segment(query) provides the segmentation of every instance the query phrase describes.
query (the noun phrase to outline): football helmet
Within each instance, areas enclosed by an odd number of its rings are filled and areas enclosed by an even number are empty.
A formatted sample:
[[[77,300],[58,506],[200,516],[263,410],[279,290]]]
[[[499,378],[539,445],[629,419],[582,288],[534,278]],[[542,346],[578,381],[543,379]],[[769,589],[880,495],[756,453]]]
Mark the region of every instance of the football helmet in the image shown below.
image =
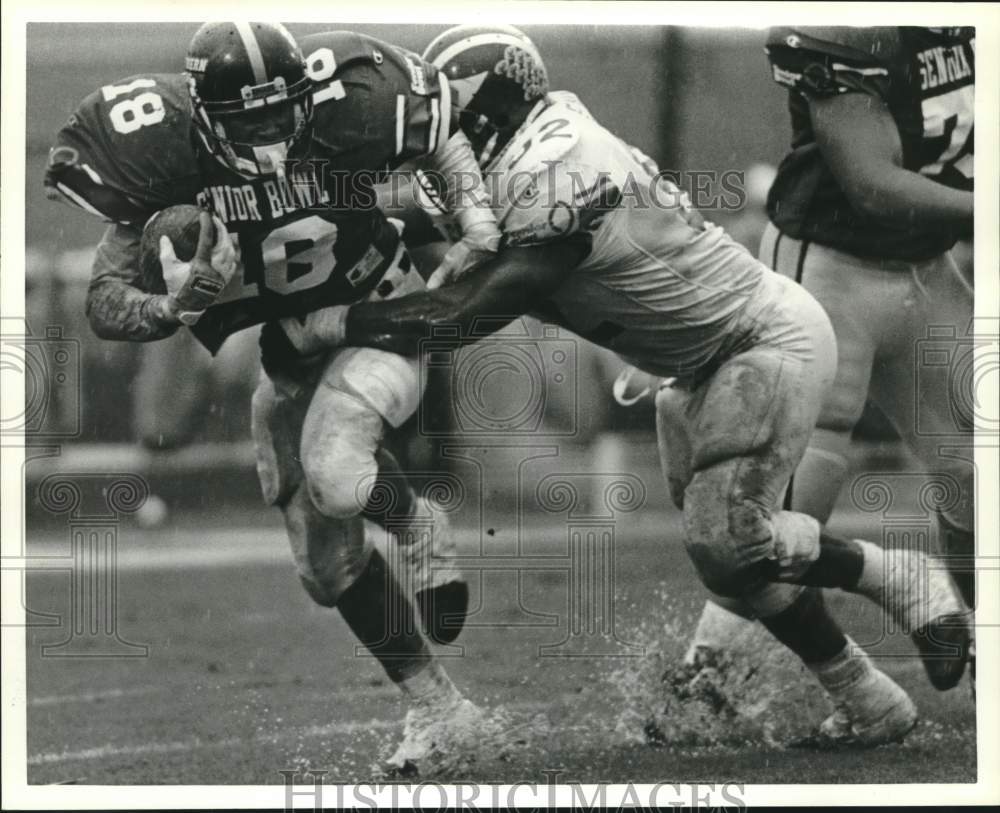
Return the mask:
[[[456,93],[455,103],[459,111],[459,126],[470,140],[481,165],[485,165],[512,137],[539,100],[544,99],[549,86],[546,68],[535,44],[520,29],[504,25],[487,26],[461,25],[447,30],[434,39],[423,53],[423,59],[434,65],[445,74]]]
[[[196,126],[208,150],[225,165],[245,177],[283,173],[283,164],[297,144],[307,140],[312,117],[312,90],[301,51],[291,34],[281,24],[248,22],[215,22],[202,25],[191,40],[185,61]]]

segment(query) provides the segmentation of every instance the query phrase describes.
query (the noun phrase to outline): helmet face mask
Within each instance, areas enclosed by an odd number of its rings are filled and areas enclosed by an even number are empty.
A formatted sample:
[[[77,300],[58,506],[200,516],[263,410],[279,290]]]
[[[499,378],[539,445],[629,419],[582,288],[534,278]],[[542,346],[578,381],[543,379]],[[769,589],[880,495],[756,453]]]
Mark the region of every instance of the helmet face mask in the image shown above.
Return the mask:
[[[186,62],[195,123],[205,145],[212,154],[230,169],[246,177],[284,173],[284,161],[307,142],[312,116],[312,89],[301,53],[290,34],[280,25],[256,23],[213,23],[202,26],[192,41]]]
[[[440,69],[456,93],[456,105],[459,110],[459,126],[469,139],[483,166],[503,148],[539,101],[545,98],[548,91],[548,79],[545,66],[535,45],[524,33],[511,26],[478,26],[464,25],[452,28],[439,35],[424,51],[423,58]]]

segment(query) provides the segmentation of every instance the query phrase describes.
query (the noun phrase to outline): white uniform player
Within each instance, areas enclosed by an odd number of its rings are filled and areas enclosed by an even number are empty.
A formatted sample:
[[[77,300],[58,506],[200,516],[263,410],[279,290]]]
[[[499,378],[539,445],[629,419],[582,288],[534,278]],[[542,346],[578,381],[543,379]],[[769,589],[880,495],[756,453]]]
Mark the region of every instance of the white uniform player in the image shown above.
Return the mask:
[[[461,123],[481,159],[505,242],[498,258],[476,273],[423,294],[323,311],[307,320],[305,345],[341,342],[412,353],[433,326],[458,325],[462,341],[478,339],[469,329],[485,315],[496,326],[525,312],[534,312],[620,354],[650,373],[675,379],[657,395],[658,435],[673,499],[683,511],[687,549],[706,587],[720,595],[738,597],[753,607],[770,631],[802,658],[837,702],[839,712],[825,724],[824,733],[837,740],[870,744],[901,738],[915,723],[916,713],[906,693],[858,653],[825,610],[818,586],[837,586],[869,596],[911,629],[938,633],[941,617],[961,609],[950,589],[915,597],[911,588],[927,565],[920,557],[897,554],[888,569],[877,546],[821,535],[818,523],[805,515],[779,510],[780,495],[803,452],[836,367],[835,342],[829,320],[813,298],[793,282],[775,274],[690,208],[674,186],[655,178],[649,162],[596,122],[572,94],[548,93],[544,66],[534,44],[516,28],[464,26],[444,32],[423,54],[447,76],[456,91]],[[928,671],[964,669],[964,653],[946,663],[925,658]]]

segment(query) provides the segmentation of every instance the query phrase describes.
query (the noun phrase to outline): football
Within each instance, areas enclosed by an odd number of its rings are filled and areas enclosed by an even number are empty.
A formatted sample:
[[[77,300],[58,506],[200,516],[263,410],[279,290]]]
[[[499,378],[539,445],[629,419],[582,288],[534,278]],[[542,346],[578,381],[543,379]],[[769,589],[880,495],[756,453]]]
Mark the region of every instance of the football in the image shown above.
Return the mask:
[[[166,288],[159,259],[160,247],[160,238],[165,235],[171,239],[176,256],[179,260],[188,261],[192,259],[197,247],[200,230],[200,207],[193,205],[177,205],[162,210],[153,215],[146,223],[141,240],[139,261],[140,271],[140,287],[149,293],[166,294]]]

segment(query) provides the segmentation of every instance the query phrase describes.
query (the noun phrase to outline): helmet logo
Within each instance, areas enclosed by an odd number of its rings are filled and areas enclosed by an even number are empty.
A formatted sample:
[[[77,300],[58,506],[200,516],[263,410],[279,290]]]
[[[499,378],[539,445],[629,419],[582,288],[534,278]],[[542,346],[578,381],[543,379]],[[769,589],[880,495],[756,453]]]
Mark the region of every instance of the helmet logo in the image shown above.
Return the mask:
[[[187,56],[185,60],[185,69],[188,71],[198,73],[204,73],[206,69],[208,61],[208,58]]]
[[[503,58],[496,63],[493,71],[498,75],[504,75],[520,84],[523,88],[525,101],[536,99],[548,93],[548,80],[544,65],[536,61],[532,54],[525,50],[514,46],[507,46],[504,51]]]

